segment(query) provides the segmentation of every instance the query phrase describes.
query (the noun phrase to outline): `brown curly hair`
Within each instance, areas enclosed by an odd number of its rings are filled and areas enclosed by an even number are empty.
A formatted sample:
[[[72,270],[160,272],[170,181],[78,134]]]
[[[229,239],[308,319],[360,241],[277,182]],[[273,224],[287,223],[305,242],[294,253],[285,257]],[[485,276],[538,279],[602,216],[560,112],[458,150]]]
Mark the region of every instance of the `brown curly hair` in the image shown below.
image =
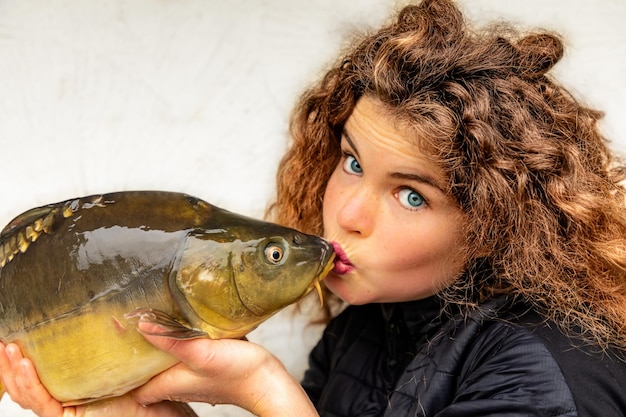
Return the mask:
[[[625,191],[621,184],[626,170],[618,163],[596,125],[602,114],[583,105],[547,74],[563,55],[563,44],[557,35],[548,32],[522,33],[501,23],[481,30],[470,28],[455,4],[450,0],[429,0],[403,8],[392,22],[371,34],[363,34],[317,84],[303,94],[291,118],[292,144],[278,168],[277,199],[267,212],[275,220],[314,234],[322,234],[322,200],[326,184],[340,156],[340,134],[358,99],[366,94],[384,103],[399,121],[419,128],[420,149],[432,155],[448,177],[447,190],[467,216],[468,274],[444,294],[452,301],[468,305],[501,292],[527,301],[546,316],[565,327],[576,326],[602,347],[613,345],[626,350],[626,228]]]

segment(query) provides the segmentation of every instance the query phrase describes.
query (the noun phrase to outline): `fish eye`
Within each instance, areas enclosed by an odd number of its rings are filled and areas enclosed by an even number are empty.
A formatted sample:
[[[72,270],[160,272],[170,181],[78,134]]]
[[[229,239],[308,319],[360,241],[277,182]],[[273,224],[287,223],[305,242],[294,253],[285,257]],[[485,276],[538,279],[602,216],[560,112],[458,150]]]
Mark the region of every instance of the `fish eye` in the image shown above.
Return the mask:
[[[275,243],[272,243],[265,247],[265,256],[269,262],[276,265],[280,264],[283,259],[284,255],[284,251],[283,247]]]
[[[398,193],[398,197],[403,207],[410,209],[414,209],[419,207],[425,204],[425,200],[423,196],[417,192],[409,188],[404,188]]]

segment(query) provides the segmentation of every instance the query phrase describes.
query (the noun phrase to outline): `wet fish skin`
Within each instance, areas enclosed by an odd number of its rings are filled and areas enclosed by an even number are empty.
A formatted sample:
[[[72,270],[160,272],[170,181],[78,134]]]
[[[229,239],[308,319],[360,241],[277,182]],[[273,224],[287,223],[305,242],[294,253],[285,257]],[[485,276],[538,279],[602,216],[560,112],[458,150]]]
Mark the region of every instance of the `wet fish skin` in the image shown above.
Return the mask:
[[[296,301],[316,286],[332,266],[333,250],[326,241],[294,230],[232,213],[185,194],[153,191],[138,191],[105,194],[74,199],[33,209],[19,216],[5,227],[0,237],[0,341],[17,343],[25,355],[33,360],[41,380],[55,398],[67,404],[81,403],[123,394],[175,363],[174,358],[154,348],[136,331],[133,318],[152,310],[155,322],[169,327],[172,335],[178,337],[242,337],[283,307]]]

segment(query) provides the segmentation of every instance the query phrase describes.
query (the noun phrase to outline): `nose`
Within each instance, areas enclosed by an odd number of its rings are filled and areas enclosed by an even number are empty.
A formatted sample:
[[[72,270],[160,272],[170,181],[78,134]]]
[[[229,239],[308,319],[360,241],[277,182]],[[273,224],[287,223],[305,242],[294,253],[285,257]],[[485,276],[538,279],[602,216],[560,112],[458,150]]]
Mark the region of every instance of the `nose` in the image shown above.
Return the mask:
[[[337,212],[337,221],[339,226],[346,231],[359,234],[364,237],[369,236],[373,229],[375,222],[375,216],[377,209],[377,205],[374,198],[365,187],[357,189],[350,193],[345,194],[344,199]]]

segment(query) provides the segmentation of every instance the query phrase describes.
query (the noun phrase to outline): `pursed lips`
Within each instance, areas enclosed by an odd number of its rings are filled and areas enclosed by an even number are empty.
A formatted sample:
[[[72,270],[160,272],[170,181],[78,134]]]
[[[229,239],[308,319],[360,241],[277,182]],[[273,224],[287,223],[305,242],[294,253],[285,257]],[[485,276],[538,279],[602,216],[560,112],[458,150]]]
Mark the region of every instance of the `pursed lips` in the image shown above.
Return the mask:
[[[342,275],[350,272],[354,269],[354,265],[350,261],[344,250],[338,242],[331,242],[336,255],[334,262],[334,267],[332,271],[337,274]]]

